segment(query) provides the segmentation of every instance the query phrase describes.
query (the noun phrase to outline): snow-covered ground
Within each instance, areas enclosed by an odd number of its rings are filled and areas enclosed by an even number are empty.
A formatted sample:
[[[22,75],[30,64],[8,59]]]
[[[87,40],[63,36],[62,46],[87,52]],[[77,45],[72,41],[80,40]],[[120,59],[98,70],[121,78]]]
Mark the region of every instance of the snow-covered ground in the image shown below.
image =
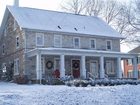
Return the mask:
[[[16,85],[18,84],[0,82],[0,105],[140,105],[140,85],[131,85],[111,86],[106,86],[108,87],[103,86],[99,87],[100,86],[92,87],[76,87],[58,86],[38,85]]]

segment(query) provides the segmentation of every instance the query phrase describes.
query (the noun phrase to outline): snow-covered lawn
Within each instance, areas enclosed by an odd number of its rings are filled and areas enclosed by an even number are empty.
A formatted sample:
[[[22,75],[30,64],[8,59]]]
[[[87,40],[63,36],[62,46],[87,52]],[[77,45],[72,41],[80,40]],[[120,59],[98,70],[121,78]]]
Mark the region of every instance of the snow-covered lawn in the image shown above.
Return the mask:
[[[106,86],[108,87],[103,86],[99,87],[100,86],[92,87],[76,87],[58,86],[38,85],[16,85],[18,84],[0,82],[0,105],[140,105],[140,85],[131,85],[111,86]]]

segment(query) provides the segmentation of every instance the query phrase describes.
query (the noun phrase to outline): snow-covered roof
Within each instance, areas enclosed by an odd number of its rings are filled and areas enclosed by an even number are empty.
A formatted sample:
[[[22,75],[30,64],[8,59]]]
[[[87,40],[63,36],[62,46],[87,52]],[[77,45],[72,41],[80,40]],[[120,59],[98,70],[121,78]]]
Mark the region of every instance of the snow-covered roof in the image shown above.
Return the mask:
[[[65,32],[83,34],[94,35],[99,36],[103,36],[117,38],[123,38],[122,36],[107,24],[104,21],[97,17],[93,16],[75,15],[75,14],[59,12],[46,10],[37,9],[24,7],[21,7],[7,6],[8,11],[9,10],[16,20],[20,27],[24,28],[42,30],[48,31]]]

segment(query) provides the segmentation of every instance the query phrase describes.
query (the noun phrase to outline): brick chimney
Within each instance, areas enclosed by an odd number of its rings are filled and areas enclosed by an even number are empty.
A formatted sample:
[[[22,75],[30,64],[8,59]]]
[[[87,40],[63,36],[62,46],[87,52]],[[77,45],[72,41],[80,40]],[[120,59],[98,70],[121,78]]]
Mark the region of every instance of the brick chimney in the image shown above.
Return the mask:
[[[19,0],[14,0],[14,6],[19,7]]]

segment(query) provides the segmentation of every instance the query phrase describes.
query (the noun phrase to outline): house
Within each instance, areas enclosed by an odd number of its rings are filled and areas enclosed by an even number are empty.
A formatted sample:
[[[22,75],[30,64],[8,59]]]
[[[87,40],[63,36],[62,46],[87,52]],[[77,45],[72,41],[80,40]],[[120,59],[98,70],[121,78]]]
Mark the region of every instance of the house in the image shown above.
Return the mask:
[[[13,79],[20,75],[27,76],[30,80],[34,81],[38,81],[43,79],[47,80],[51,80],[53,78],[63,78],[68,75],[72,76],[74,78],[81,78],[85,79],[90,77],[99,78],[123,78],[123,72],[121,66],[121,60],[128,59],[134,59],[134,65],[134,78],[137,78],[136,55],[134,54],[120,53],[120,40],[124,38],[117,32],[104,22],[104,21],[97,17],[91,16],[78,15],[67,13],[52,11],[31,8],[23,7],[19,7],[18,3],[14,6],[7,6],[2,23],[0,30],[0,63],[1,70],[10,71],[10,74],[13,70]]]
[[[126,59],[128,60],[124,60],[124,73],[125,77],[129,78],[133,78],[133,71],[134,73],[133,66],[133,60],[131,59]],[[140,46],[139,46],[135,48],[128,52],[128,53],[133,54],[131,53],[136,54],[138,54],[137,61],[137,66],[138,72],[137,70],[139,80],[140,78],[140,59],[139,55],[140,51]]]

